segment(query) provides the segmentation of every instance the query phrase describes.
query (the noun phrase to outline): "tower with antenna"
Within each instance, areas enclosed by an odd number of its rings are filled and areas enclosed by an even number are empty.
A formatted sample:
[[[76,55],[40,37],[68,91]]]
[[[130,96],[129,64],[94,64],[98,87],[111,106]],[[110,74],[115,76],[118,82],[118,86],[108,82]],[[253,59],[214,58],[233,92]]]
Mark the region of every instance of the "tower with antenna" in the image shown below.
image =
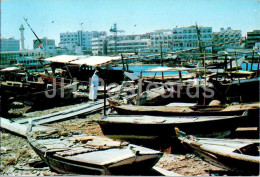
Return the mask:
[[[117,29],[117,25],[115,22],[114,26],[113,26],[110,28],[110,32],[112,32],[114,36],[115,46],[115,55],[117,55],[117,33],[120,32],[126,32],[123,30],[119,30]]]
[[[24,39],[25,41],[24,34],[24,28],[22,23],[19,29],[21,34],[20,43],[21,44],[20,49],[21,51],[25,50],[24,45]]]

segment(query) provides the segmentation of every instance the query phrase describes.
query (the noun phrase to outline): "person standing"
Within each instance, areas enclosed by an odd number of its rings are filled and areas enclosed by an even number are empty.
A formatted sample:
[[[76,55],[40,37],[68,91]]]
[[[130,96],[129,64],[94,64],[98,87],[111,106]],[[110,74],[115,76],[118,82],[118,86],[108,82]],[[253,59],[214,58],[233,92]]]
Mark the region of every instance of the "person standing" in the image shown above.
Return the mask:
[[[96,70],[93,75],[91,79],[91,81],[89,93],[89,99],[95,101],[97,98],[97,91],[99,83],[99,78],[97,74],[98,72],[98,70]]]

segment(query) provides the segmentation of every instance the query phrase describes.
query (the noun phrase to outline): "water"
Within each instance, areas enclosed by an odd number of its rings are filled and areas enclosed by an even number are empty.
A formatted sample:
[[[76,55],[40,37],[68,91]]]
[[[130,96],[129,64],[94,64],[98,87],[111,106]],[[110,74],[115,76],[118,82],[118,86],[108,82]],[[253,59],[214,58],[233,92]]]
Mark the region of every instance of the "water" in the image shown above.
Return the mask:
[[[129,66],[129,70],[132,70],[135,74],[139,76],[140,74],[141,69],[143,70],[141,71],[146,71],[153,68],[161,67],[161,65],[137,65],[133,66]],[[142,75],[145,76],[152,76],[156,73],[152,72],[143,72]],[[165,74],[163,75],[169,75],[178,74],[178,71],[171,71],[169,72],[164,72]],[[246,63],[242,63],[242,66],[241,64],[242,71],[246,71]],[[256,70],[257,68],[258,63],[253,63],[253,70]],[[122,70],[122,66],[117,66],[119,67],[112,67],[116,70]],[[249,62],[248,66],[248,70],[252,69],[251,68],[251,64]],[[163,73],[159,72],[155,75],[160,76],[161,76],[161,74]],[[188,74],[188,72],[183,72],[182,70],[182,74]],[[165,64],[163,67],[167,67]]]
[[[242,63],[241,65],[242,71],[246,71],[246,63]],[[253,63],[253,70],[257,70],[257,67],[258,63]],[[248,65],[248,69],[250,72],[251,67],[251,63],[249,63]]]
[[[154,68],[161,67],[163,66],[159,65],[136,65],[134,66],[129,66],[129,70],[133,71],[135,74],[139,76],[140,74],[141,69],[143,70],[141,71],[146,71]],[[153,72],[143,72],[142,75],[145,76],[154,76],[155,73]],[[163,72],[165,73],[164,75],[169,75],[178,74],[178,71],[170,71],[168,72]],[[122,68],[122,66],[117,66],[119,67],[112,67],[116,70],[121,70]],[[159,72],[155,75],[158,76],[162,75],[162,74],[163,73]],[[182,70],[182,74],[186,74],[188,72],[183,72]],[[163,67],[167,67],[165,64]]]

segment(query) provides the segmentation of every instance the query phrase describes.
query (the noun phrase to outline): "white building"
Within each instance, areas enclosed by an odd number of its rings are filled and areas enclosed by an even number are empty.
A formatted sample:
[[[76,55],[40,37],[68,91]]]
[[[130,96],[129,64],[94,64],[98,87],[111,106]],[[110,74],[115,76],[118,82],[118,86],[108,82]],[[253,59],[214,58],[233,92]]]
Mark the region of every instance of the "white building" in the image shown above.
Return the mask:
[[[223,49],[225,48],[229,48],[240,47],[240,46],[239,42],[234,43],[230,43],[228,42],[240,41],[242,38],[241,34],[241,30],[234,30],[230,28],[232,27],[228,27],[227,29],[222,28],[221,27],[219,32],[213,32],[213,43],[215,44],[224,43],[228,43],[230,44],[225,44],[219,47]]]
[[[251,49],[255,46],[255,44],[260,42],[260,30],[254,30],[250,32],[247,32],[246,43],[245,47]]]
[[[145,48],[147,48],[147,46],[150,42],[149,35],[147,34],[143,34],[141,35],[123,35],[117,36],[117,52],[120,53],[139,53],[139,50]],[[97,38],[93,38],[92,41],[92,51],[93,55],[101,55],[105,52],[104,50],[106,49],[103,48],[107,48],[107,53],[110,54],[114,54],[115,52],[115,43],[114,36],[110,35],[111,36],[104,36]]]
[[[197,33],[196,26],[191,26],[187,27],[173,28],[173,39],[172,50],[175,51],[185,50],[198,47],[198,37]],[[201,45],[202,47],[207,46],[211,46],[205,48],[205,51],[211,53],[212,51],[212,46],[211,48],[213,38],[212,29],[212,27],[198,27],[200,31],[200,37]]]
[[[96,38],[107,35],[106,34],[106,32],[102,31],[104,32],[90,31],[92,32],[84,31],[79,31],[75,32],[72,32],[60,33],[60,40],[59,47],[68,49],[69,50],[74,50],[78,47],[76,46],[81,46],[83,52],[91,52],[92,50],[92,38]]]
[[[55,44],[55,40],[53,39],[48,39],[47,37],[43,37],[45,38],[40,39],[40,41],[36,39],[34,40],[33,41],[33,49],[38,49],[43,50],[53,55],[56,53],[55,47],[56,48]],[[41,40],[41,44],[40,42]]]
[[[171,46],[172,48],[173,40],[173,34],[172,30],[155,30],[155,31],[150,33],[150,38],[151,42],[149,46],[147,47],[156,48],[160,48],[162,44],[162,49],[168,51],[170,51]]]
[[[19,51],[20,49],[20,41],[16,39],[12,38],[1,38],[0,41],[0,47],[1,51]]]

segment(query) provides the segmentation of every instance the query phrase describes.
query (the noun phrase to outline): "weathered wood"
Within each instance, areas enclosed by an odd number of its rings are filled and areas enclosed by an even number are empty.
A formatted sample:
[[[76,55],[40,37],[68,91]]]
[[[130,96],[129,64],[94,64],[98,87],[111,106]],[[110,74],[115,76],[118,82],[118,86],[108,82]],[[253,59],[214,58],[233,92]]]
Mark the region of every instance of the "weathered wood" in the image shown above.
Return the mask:
[[[241,172],[251,174],[259,174],[259,170],[260,158],[258,149],[260,141],[259,140],[235,139],[227,139],[205,138],[198,138],[194,136],[185,134],[184,132],[178,130],[178,128],[175,128],[176,134],[178,135],[178,139],[183,143],[189,146],[193,149],[196,154],[201,156],[207,161],[222,168],[238,172]],[[247,149],[250,149],[249,152],[247,152]]]
[[[0,126],[3,129],[5,129],[12,132],[22,136],[26,137],[27,127],[27,126],[19,124],[20,123],[11,123],[8,119],[2,118],[0,118],[1,121]]]
[[[255,103],[250,103],[240,104],[228,106],[228,107],[222,110],[223,111],[230,111],[245,110],[256,109],[260,109],[260,102],[253,102]]]
[[[103,104],[101,103],[102,104],[98,104],[94,106],[88,108],[75,112],[69,113],[64,115],[60,115],[37,121],[35,124],[38,125],[54,122],[58,121],[63,120],[74,117],[78,115],[84,114],[88,114],[93,113],[99,111],[103,109]]]
[[[14,122],[22,124],[28,123],[29,120],[37,121],[40,120],[50,118],[57,116],[61,116],[67,114],[75,112],[82,110],[83,110],[90,107],[94,105],[102,104],[103,102],[103,100],[100,100],[95,102],[84,104],[85,105],[81,105],[77,107],[70,108],[66,110],[61,111],[49,114],[38,117],[29,118],[25,119],[22,119]]]
[[[251,72],[253,70],[253,66],[254,56],[254,52],[255,52],[253,48],[252,58],[251,65]]]

